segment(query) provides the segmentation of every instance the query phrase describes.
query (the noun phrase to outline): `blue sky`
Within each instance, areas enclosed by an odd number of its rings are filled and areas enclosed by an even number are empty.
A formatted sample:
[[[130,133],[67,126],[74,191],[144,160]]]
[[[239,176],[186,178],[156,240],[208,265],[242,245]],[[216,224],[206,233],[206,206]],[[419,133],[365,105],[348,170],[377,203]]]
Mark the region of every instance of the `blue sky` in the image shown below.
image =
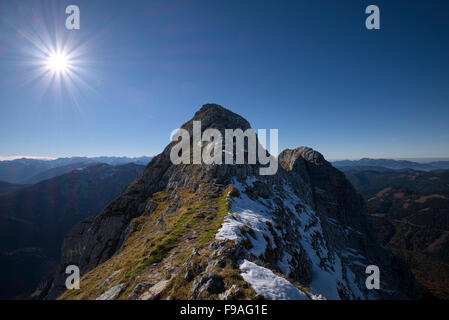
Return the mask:
[[[449,1],[444,1],[245,1],[134,1],[78,0],[32,1],[0,0],[0,158],[22,155],[52,157],[75,156],[127,156],[156,155],[169,141],[170,132],[189,119],[205,103],[218,103],[245,117],[256,128],[279,128],[279,150],[306,145],[314,148],[330,159],[351,159],[365,157],[410,158],[449,157]],[[70,43],[78,52],[79,81],[74,80],[70,88],[49,84],[44,77],[31,80],[37,63],[46,57],[33,43],[39,38],[52,47],[57,39]],[[379,5],[381,15],[381,30],[370,31],[365,28],[365,7],[370,4]],[[81,12],[81,30],[65,30],[65,6],[77,4]]]

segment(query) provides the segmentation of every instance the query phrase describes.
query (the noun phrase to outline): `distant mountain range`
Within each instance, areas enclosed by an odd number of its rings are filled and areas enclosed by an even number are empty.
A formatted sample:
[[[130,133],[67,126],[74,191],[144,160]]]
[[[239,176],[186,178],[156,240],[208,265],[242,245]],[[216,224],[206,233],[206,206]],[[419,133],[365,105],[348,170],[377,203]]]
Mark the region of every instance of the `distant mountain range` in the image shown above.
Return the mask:
[[[133,163],[140,165],[146,165],[151,161],[152,157],[145,157],[130,158],[126,157],[94,157],[90,158],[86,157],[80,157],[60,158],[53,160],[30,159],[26,158],[4,161],[0,161],[0,180],[6,182],[20,184],[32,184],[47,179],[52,178],[79,168],[84,168],[94,164],[103,163],[115,166],[124,164]]]
[[[59,257],[63,238],[70,229],[78,222],[92,215],[99,213],[105,206],[119,195],[125,187],[135,179],[145,166],[131,163],[117,166],[112,166],[104,163],[89,166],[83,169],[77,169],[56,177],[28,186],[21,186],[0,182],[0,190],[7,194],[0,195],[0,299],[7,299],[19,296],[24,297],[37,287],[39,281],[55,271],[56,262]],[[57,168],[53,168],[53,173],[57,174]],[[64,170],[68,169],[71,165],[66,165]]]
[[[392,169],[394,170],[409,169],[425,171],[429,171],[441,169],[449,169],[449,161],[435,161],[426,163],[422,163],[404,160],[382,159],[377,159],[363,158],[359,160],[343,160],[331,162],[334,166],[342,170],[348,167],[357,167],[361,170],[372,170],[377,171],[381,168]]]

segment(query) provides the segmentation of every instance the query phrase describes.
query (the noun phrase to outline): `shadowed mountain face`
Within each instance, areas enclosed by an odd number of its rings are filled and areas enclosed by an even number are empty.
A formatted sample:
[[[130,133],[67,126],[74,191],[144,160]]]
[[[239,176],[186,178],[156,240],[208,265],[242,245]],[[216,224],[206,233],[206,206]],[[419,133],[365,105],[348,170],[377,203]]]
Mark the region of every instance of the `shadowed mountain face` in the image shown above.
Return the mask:
[[[0,181],[0,196],[17,191],[25,187],[26,187],[26,185],[22,185],[9,183],[8,182]]]
[[[43,160],[31,159],[19,159],[11,161],[0,161],[0,180],[12,183],[20,183],[29,177],[31,177],[40,172],[42,172],[51,168],[49,162]]]
[[[390,187],[399,188],[404,188],[417,193],[433,193],[446,192],[448,188],[449,170],[437,170],[429,172],[416,171],[412,170],[386,170],[382,171],[374,170],[364,170],[345,168],[347,169],[342,170],[357,190],[368,196],[373,195],[384,188]]]
[[[112,166],[104,164],[100,164],[77,170],[18,190],[0,197],[0,284],[0,298],[11,298],[24,293],[36,286],[38,281],[54,272],[55,262],[59,257],[62,240],[69,230],[78,222],[101,211],[107,204],[120,194],[125,187],[134,180],[144,167],[136,164],[129,164],[121,166]]]
[[[96,163],[86,162],[78,162],[80,163],[76,163],[60,166],[46,170],[42,172],[40,172],[24,180],[26,183],[31,184],[35,184],[40,182],[46,180],[63,175],[74,170],[83,169],[90,166],[94,165]]]
[[[278,156],[280,167],[275,175],[259,176],[260,164],[219,165],[189,164],[174,165],[169,159],[173,142],[150,162],[141,175],[99,214],[80,222],[65,238],[59,267],[47,296],[48,299],[157,299],[251,299],[262,296],[267,299],[419,299],[419,291],[407,265],[399,258],[379,245],[373,226],[365,211],[363,201],[342,173],[325,160],[321,154],[307,147],[284,151]],[[203,131],[208,128],[224,129],[249,128],[249,123],[238,115],[218,105],[205,105],[182,127],[191,133],[193,120],[201,120]],[[78,265],[82,275],[80,290],[65,291],[65,269],[67,265]],[[375,264],[381,269],[382,290],[369,290],[365,287],[366,266]],[[200,147],[207,151],[207,144],[203,143]]]
[[[406,259],[411,267],[426,296],[444,299],[449,299],[449,170],[441,170],[426,172],[409,170],[381,172],[371,171],[361,171],[357,169],[345,171],[346,176],[366,200],[368,212],[374,217],[379,229],[379,238],[383,244]]]

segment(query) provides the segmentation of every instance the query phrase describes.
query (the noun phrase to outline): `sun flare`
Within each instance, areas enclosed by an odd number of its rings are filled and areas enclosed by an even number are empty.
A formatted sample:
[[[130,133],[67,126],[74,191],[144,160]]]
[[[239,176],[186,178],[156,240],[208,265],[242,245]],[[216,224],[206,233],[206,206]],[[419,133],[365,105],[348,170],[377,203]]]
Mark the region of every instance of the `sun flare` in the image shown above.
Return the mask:
[[[54,72],[63,72],[67,71],[69,64],[69,62],[67,58],[64,54],[53,54],[48,57],[47,61],[47,65],[48,69]]]
[[[39,100],[43,99],[49,94],[55,99],[64,99],[62,106],[72,105],[79,109],[83,98],[97,91],[92,85],[100,83],[95,72],[95,60],[91,53],[91,48],[98,37],[97,33],[69,32],[64,24],[59,24],[62,16],[55,17],[54,21],[47,21],[47,15],[40,12],[30,13],[30,23],[19,26],[12,26],[20,40],[16,42],[20,53],[14,58],[23,69],[24,73],[22,86],[33,86],[39,94]],[[50,12],[57,12],[57,4]],[[3,60],[2,48],[0,44],[0,55]]]

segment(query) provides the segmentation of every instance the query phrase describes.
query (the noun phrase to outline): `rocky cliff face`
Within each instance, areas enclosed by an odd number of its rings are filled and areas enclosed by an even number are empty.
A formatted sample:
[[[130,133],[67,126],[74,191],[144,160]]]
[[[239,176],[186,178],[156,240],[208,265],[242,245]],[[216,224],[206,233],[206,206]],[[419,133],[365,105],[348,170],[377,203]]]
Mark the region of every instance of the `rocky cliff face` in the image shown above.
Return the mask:
[[[170,160],[171,142],[161,154],[155,157],[137,179],[122,194],[99,214],[80,223],[64,241],[62,260],[47,298],[76,299],[241,299],[261,297],[270,299],[415,299],[420,295],[408,267],[394,255],[379,245],[365,212],[363,202],[341,172],[332,167],[318,152],[306,147],[283,151],[278,157],[280,165],[278,172],[270,176],[259,176],[259,165],[173,165]],[[182,127],[192,133],[193,120],[201,120],[203,129],[247,129],[251,127],[245,119],[218,105],[205,105]],[[80,290],[65,291],[65,267],[72,264],[79,265],[82,276]],[[367,290],[365,268],[369,265],[377,265],[382,273],[380,290]]]

